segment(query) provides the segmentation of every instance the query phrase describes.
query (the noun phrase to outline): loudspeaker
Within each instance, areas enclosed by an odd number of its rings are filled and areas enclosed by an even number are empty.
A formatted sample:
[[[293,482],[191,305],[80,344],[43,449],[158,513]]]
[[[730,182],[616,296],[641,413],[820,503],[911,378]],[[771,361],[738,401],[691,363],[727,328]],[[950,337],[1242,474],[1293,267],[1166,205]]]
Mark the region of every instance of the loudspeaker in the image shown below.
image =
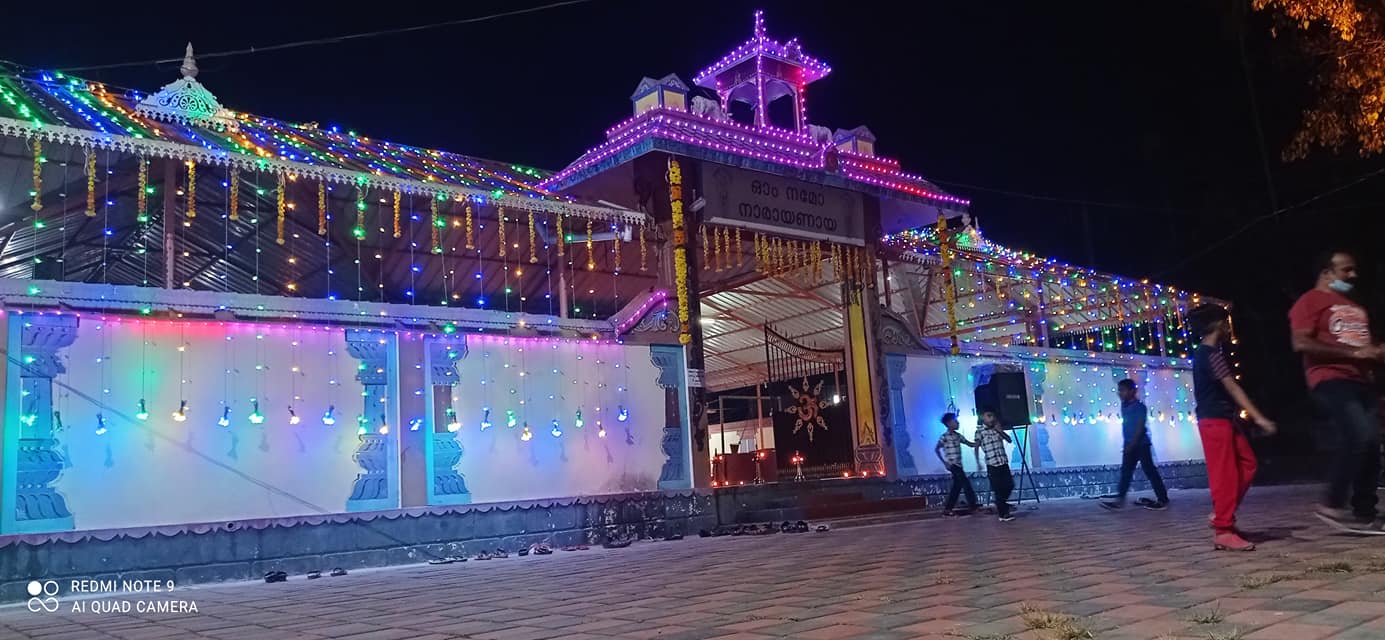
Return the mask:
[[[1030,405],[1027,393],[1027,386],[1023,371],[990,371],[988,376],[977,375],[976,379],[980,384],[974,390],[975,404],[978,414],[986,408],[996,411],[1001,422],[1006,427],[1030,425]]]

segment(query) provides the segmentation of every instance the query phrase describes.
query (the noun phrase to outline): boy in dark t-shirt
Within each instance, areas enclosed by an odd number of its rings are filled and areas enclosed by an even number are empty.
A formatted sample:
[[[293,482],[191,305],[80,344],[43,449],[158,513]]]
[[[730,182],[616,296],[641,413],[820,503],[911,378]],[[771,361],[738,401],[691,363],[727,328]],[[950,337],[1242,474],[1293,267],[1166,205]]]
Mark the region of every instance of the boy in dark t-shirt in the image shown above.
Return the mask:
[[[1194,350],[1193,378],[1199,433],[1202,443],[1214,509],[1211,521],[1214,532],[1214,547],[1219,550],[1250,551],[1256,547],[1240,535],[1235,526],[1235,514],[1249,487],[1258,465],[1245,431],[1235,421],[1241,410],[1266,433],[1275,434],[1276,426],[1258,410],[1238,384],[1231,367],[1221,351],[1221,344],[1229,332],[1229,314],[1222,306],[1208,303],[1189,312],[1189,321],[1199,341]]]

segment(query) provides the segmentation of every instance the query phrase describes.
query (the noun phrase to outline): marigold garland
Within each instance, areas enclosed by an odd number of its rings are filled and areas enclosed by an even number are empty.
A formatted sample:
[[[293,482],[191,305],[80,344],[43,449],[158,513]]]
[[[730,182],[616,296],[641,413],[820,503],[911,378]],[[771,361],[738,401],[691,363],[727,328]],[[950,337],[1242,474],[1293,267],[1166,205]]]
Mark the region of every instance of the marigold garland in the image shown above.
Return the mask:
[[[504,207],[499,207],[497,216],[498,220],[499,257],[504,258],[507,256],[507,252],[505,230],[505,211]]]
[[[618,223],[614,223],[612,227],[614,231],[613,258],[613,271],[620,272],[622,264],[621,247],[621,235]]]
[[[699,231],[700,231],[701,242],[700,243],[702,255],[702,262],[701,266],[703,270],[708,270],[711,266],[709,255],[709,244],[707,234],[707,229],[706,225],[700,225]]]
[[[278,186],[277,193],[276,237],[276,244],[281,245],[285,244],[284,226],[286,215],[286,179],[285,174],[281,173],[277,177]]]
[[[34,188],[33,189],[33,201],[30,206],[31,210],[37,212],[42,209],[41,198],[42,185],[41,170],[41,165],[43,161],[42,154],[42,142],[36,138],[33,142],[33,162],[32,175]]]
[[[565,239],[563,229],[563,218],[562,214],[556,214],[555,219],[557,242],[557,253],[560,258],[565,256]]]
[[[326,194],[325,183],[319,181],[317,193],[317,202],[318,224],[317,231],[318,235],[323,236],[327,234],[327,217]]]
[[[239,181],[238,170],[233,167],[230,172],[229,181],[229,207],[228,216],[229,220],[234,221],[239,220]]]
[[[642,224],[638,226],[640,256],[640,271],[644,273],[647,269],[647,252],[645,232],[645,225]]]
[[[137,221],[141,223],[148,222],[149,218],[147,213],[148,163],[147,159],[142,156],[138,160],[137,197]]]
[[[401,192],[396,189],[393,193],[392,211],[393,217],[393,223],[392,232],[393,238],[397,239],[402,237],[401,226]]]
[[[718,227],[712,227],[713,262],[710,266],[714,267],[715,272],[719,272],[723,271],[722,260],[722,241],[721,229]]]
[[[734,232],[735,266],[738,268],[742,266],[744,262],[743,255],[743,247],[740,227],[736,227]]]
[[[96,159],[94,149],[88,148],[85,151],[85,172],[87,180],[86,208],[85,213],[86,217],[92,218],[96,217],[95,198],[95,187]]]
[[[585,243],[586,249],[586,271],[593,271],[595,268],[593,242],[593,222],[589,217],[586,222],[586,239]]]
[[[431,241],[431,251],[436,254],[441,254],[443,250],[441,239],[442,228],[446,223],[439,215],[439,201],[446,196],[439,193],[433,195],[430,199]]]
[[[465,208],[465,249],[470,250],[475,250],[474,240],[473,221],[473,210],[472,206],[469,202]]]
[[[669,158],[667,178],[669,186],[670,205],[673,231],[675,280],[680,328],[679,342],[685,346],[691,343],[690,329],[688,272],[686,238],[682,197],[682,181],[681,168],[676,158]]]
[[[186,217],[190,219],[196,217],[196,164],[188,160],[186,164],[188,169],[187,174],[188,181],[187,188],[187,206]],[[93,210],[89,215],[95,215]]]
[[[537,257],[536,238],[535,213],[532,210],[528,212],[528,223],[529,261],[530,264],[536,264],[538,261]]]

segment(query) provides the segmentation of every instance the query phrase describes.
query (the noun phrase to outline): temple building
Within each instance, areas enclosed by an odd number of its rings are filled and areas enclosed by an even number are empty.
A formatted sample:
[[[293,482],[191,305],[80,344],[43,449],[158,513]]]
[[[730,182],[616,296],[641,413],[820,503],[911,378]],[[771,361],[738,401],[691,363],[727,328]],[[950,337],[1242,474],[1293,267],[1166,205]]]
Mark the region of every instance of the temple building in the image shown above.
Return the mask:
[[[130,544],[155,531],[186,548],[177,569],[132,556],[101,572],[176,571],[203,565],[247,567],[187,576],[189,580],[235,578],[292,554],[256,546],[255,558],[216,559],[199,551],[207,536],[251,536],[272,526],[290,539],[334,527],[383,527],[380,542],[356,541],[312,552],[356,567],[406,562],[415,547],[439,553],[545,539],[596,540],[619,528],[692,530],[727,517],[710,498],[714,492],[753,492],[790,479],[814,482],[807,490],[920,496],[934,493],[944,471],[931,454],[945,410],[973,429],[980,389],[1010,389],[995,397],[1019,436],[1012,459],[1034,496],[1101,490],[1121,458],[1116,380],[1133,377],[1144,389],[1158,459],[1196,477],[1202,455],[1193,422],[1185,312],[1209,297],[1010,250],[985,238],[969,202],[903,169],[869,127],[814,124],[808,89],[833,70],[794,40],[776,41],[757,11],[749,38],[687,82],[675,74],[638,80],[629,118],[606,129],[605,139],[558,172],[389,142],[321,123],[295,123],[235,111],[198,69],[191,44],[177,78],[154,93],[104,85],[54,71],[0,72],[0,326],[6,341],[0,472],[0,556],[17,559],[0,578],[0,600],[31,578],[18,557],[47,557],[57,544]]]

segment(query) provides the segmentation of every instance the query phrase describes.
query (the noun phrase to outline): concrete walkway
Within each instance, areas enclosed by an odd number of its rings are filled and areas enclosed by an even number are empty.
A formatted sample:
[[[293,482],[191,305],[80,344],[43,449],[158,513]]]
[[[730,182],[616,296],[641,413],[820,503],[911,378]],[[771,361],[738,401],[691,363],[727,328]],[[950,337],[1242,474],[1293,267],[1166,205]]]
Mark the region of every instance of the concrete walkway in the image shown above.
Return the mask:
[[[1063,638],[1376,639],[1385,637],[1385,538],[1340,537],[1307,516],[1316,490],[1309,487],[1254,488],[1240,520],[1262,545],[1253,553],[1214,552],[1205,520],[1210,504],[1205,491],[1175,492],[1170,511],[1107,513],[1090,500],[1051,501],[1007,524],[982,516],[946,521],[936,517],[813,533],[641,543],[622,550],[559,551],[555,555],[367,571],[309,581],[293,575],[288,583],[223,585],[132,597],[105,596],[83,601],[86,612],[72,612],[76,598],[62,597],[57,612],[31,612],[23,605],[0,608],[0,637],[81,640],[92,638],[203,638],[264,640],[286,638],[537,640],[551,638],[763,639],[930,638],[1004,639]],[[159,600],[194,603],[198,612],[140,612]],[[130,602],[130,612],[108,609]]]

